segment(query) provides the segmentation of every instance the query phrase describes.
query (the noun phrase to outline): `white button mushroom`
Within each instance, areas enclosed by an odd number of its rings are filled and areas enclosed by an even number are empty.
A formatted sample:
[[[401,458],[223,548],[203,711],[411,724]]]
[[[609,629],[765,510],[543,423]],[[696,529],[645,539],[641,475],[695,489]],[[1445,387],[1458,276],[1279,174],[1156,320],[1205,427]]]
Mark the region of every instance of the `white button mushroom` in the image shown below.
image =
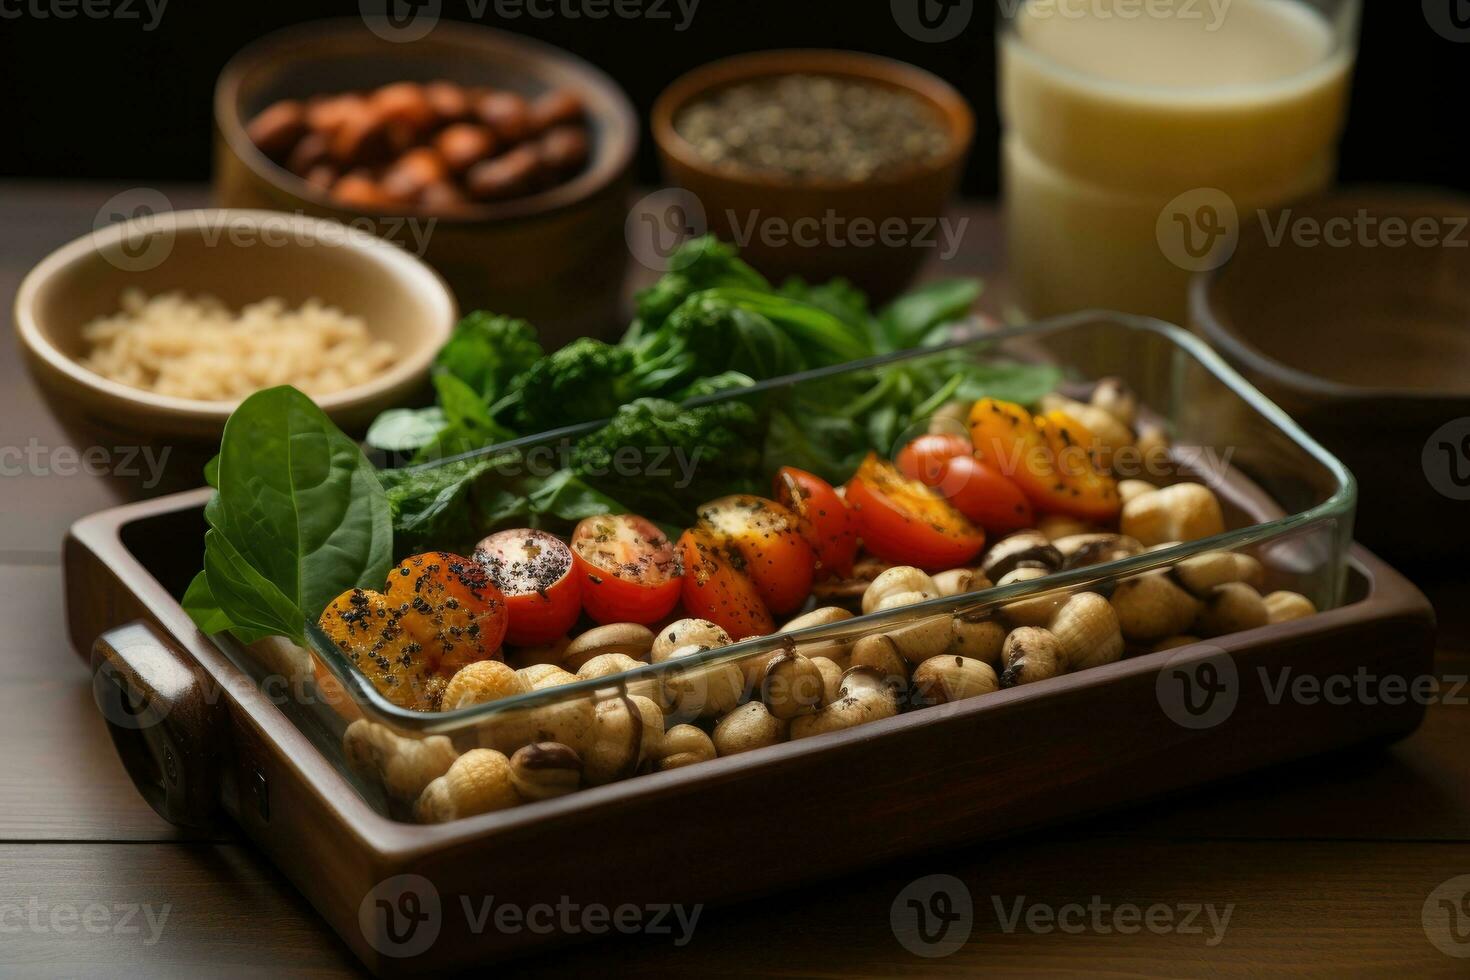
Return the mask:
[[[1120,521],[1120,531],[1147,546],[1169,541],[1189,542],[1224,533],[1224,520],[1219,501],[1209,488],[1197,483],[1181,483],[1135,497],[1124,504]]]

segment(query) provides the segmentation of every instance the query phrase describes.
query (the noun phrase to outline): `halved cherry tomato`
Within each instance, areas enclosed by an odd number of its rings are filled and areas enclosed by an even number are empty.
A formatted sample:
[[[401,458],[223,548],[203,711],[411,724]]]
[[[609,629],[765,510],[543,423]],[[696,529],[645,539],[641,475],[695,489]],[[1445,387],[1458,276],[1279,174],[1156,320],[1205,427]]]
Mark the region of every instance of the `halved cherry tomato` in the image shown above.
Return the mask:
[[[407,558],[390,572],[384,594],[405,629],[423,647],[438,673],[448,678],[468,663],[498,657],[509,620],[504,597],[484,568],[475,561],[445,552],[432,552]]]
[[[952,457],[944,463],[939,481],[935,486],[954,507],[989,534],[998,536],[1034,525],[1033,506],[1019,486],[991,465],[970,455]]]
[[[985,545],[985,533],[935,492],[918,481],[903,476],[895,466],[870,453],[846,487],[846,500],[854,510],[859,533],[867,550],[882,559],[934,571],[958,567],[973,559]]]
[[[708,620],[722,627],[735,640],[774,632],[775,627],[770,613],[751,579],[741,571],[744,559],[707,527],[697,526],[685,531],[678,542],[685,569],[682,590],[683,605],[689,615]]]
[[[553,535],[540,530],[518,529],[499,532],[484,539],[475,550],[475,558],[484,566],[505,597],[509,614],[506,642],[520,647],[549,644],[567,633],[582,613],[579,580],[573,573],[572,553],[566,544]]]
[[[1039,511],[1069,515],[1102,524],[1114,520],[1122,509],[1115,480],[1096,465],[1091,451],[1094,441],[1091,433],[1076,420],[1059,411],[1034,417],[1022,406],[987,398],[976,403],[971,412],[969,424],[977,455],[1015,482]]]
[[[991,535],[999,535],[1032,526],[1033,511],[1029,500],[1018,485],[994,467],[976,458],[973,445],[968,437],[956,434],[931,434],[917,437],[901,451],[897,459],[898,467],[903,474],[936,490],[964,515]]]
[[[952,458],[973,455],[974,446],[967,437],[959,434],[927,434],[914,439],[899,454],[896,461],[899,469],[904,475],[932,487],[938,486],[945,463]]]
[[[774,498],[798,517],[801,532],[816,553],[821,571],[845,578],[851,576],[858,545],[857,532],[849,509],[833,487],[818,476],[793,467],[782,467],[774,478]]]
[[[751,495],[733,495],[710,502],[698,509],[700,524],[711,530],[744,560],[743,573],[749,577],[767,608],[775,614],[789,613],[803,604],[810,593],[816,562],[816,553],[800,531],[801,520],[788,509],[770,500]]]
[[[581,521],[572,535],[571,548],[583,606],[588,615],[599,623],[628,622],[651,625],[667,616],[679,599],[682,569],[673,545],[652,521],[633,515],[599,515]]]

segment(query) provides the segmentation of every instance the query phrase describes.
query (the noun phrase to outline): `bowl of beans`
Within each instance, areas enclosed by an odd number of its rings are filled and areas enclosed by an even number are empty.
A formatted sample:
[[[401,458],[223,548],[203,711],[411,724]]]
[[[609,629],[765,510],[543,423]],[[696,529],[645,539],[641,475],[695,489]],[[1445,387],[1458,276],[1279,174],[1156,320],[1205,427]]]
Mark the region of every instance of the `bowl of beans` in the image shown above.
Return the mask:
[[[745,54],[706,65],[679,78],[662,93],[652,111],[652,129],[666,178],[689,195],[679,203],[682,213],[740,247],[742,256],[773,279],[794,275],[815,282],[842,275],[879,299],[897,294],[908,284],[923,261],[951,246],[943,232],[945,210],[959,180],[973,136],[973,113],[964,98],[948,83],[914,66],[875,56],[843,51],[791,50]]]
[[[310,23],[271,35],[242,50],[223,70],[216,89],[216,194],[222,206],[281,210],[333,218],[397,243],[423,258],[447,279],[464,309],[483,308],[532,320],[552,347],[576,336],[605,333],[616,326],[627,249],[623,237],[624,210],[639,130],[633,108],[620,88],[605,74],[569,53],[508,33],[471,25],[442,23],[410,45],[355,19]]]

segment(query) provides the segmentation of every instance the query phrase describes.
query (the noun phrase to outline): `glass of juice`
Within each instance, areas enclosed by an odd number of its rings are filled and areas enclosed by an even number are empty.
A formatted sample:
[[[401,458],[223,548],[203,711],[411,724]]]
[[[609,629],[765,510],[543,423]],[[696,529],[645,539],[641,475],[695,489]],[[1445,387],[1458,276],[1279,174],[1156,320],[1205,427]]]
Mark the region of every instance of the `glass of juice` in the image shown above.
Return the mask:
[[[1221,264],[1232,250],[1242,221],[1255,220],[1256,213],[1323,190],[1333,181],[1357,40],[1361,0],[1002,0],[999,46],[1002,147],[1011,276],[1024,314],[1037,318],[1085,308],[1105,308],[1184,322],[1189,275]]]

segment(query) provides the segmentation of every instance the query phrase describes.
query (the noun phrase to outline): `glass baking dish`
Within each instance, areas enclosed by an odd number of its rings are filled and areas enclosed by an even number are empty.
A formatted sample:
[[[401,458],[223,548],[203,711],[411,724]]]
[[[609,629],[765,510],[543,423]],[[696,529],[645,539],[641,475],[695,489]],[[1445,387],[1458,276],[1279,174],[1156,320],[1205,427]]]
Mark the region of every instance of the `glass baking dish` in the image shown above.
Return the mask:
[[[698,716],[701,695],[732,669],[787,652],[815,655],[848,648],[859,638],[880,632],[893,636],[943,623],[982,622],[1021,602],[1059,600],[1084,591],[1106,591],[1122,579],[1216,549],[1250,553],[1264,565],[1267,587],[1301,592],[1323,610],[1343,602],[1356,499],[1355,481],[1347,469],[1192,335],[1162,322],[1110,313],[1089,312],[981,334],[974,339],[806,373],[695,399],[690,406],[744,400],[767,426],[804,399],[820,398],[861,372],[877,381],[941,357],[960,357],[980,370],[996,361],[1050,362],[1062,370],[1061,390],[1083,394],[1089,383],[1109,376],[1122,379],[1170,437],[1173,475],[1207,483],[1220,495],[1228,530],[1222,535],[1012,584],[937,599],[783,634],[759,637],[611,676],[579,681],[439,714],[415,712],[389,703],[314,625],[309,629],[310,667],[217,637],[236,664],[261,682],[288,670],[304,676],[311,693],[277,702],[378,810],[401,816],[380,785],[346,763],[341,736],[350,722],[364,718],[404,737],[448,736],[457,752],[484,746],[509,753],[556,730],[562,719],[596,710],[636,712],[631,695],[675,692],[689,699],[688,719]],[[549,452],[603,425],[592,423],[516,440],[478,453],[516,460]]]

